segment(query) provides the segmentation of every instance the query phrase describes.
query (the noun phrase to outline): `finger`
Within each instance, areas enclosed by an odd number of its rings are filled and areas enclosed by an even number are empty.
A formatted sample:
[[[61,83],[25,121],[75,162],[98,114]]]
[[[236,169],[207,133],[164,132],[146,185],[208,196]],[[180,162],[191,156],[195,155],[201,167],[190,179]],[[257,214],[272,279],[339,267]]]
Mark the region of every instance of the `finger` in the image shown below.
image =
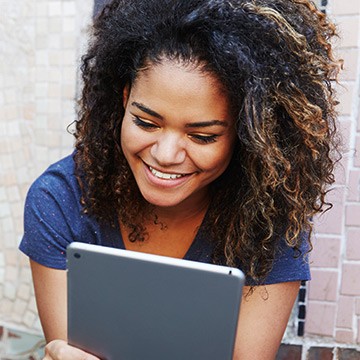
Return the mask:
[[[49,343],[45,348],[45,356],[44,360],[100,360],[100,359],[86,352],[74,347],[68,345],[65,341],[61,340],[54,340]]]

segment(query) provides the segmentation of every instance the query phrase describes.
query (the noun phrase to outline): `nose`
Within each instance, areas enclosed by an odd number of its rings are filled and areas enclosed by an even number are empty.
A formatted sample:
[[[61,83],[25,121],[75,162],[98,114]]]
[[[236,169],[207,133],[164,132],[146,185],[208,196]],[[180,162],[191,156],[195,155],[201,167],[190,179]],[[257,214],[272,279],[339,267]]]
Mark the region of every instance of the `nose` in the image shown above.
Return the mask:
[[[186,156],[186,152],[183,141],[180,137],[175,134],[169,133],[163,133],[152,146],[150,151],[151,155],[158,164],[164,166],[168,166],[180,164],[184,162]]]

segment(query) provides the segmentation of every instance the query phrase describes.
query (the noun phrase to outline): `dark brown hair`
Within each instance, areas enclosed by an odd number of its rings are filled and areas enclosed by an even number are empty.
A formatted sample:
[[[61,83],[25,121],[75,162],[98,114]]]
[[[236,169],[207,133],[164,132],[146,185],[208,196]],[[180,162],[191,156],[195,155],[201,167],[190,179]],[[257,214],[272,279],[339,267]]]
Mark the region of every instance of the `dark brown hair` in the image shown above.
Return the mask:
[[[76,160],[78,175],[82,188],[84,209],[102,221],[113,223],[119,218],[131,231],[131,241],[142,241],[146,235],[144,223],[150,207],[142,197],[119,145],[121,124],[123,115],[122,94],[124,86],[135,79],[137,71],[146,63],[158,63],[165,57],[199,64],[218,78],[228,92],[231,104],[236,112],[238,141],[231,163],[223,175],[212,184],[213,194],[206,224],[216,245],[216,258],[224,257],[228,265],[241,264],[246,274],[260,282],[271,268],[279,239],[284,237],[289,246],[297,248],[304,234],[310,240],[313,216],[327,207],[325,197],[329,184],[334,183],[333,168],[338,156],[337,146],[335,102],[332,84],[340,64],[333,58],[330,40],[335,34],[335,27],[311,2],[301,0],[115,0],[106,7],[95,21],[89,49],[83,58],[82,67],[83,88],[76,131]]]

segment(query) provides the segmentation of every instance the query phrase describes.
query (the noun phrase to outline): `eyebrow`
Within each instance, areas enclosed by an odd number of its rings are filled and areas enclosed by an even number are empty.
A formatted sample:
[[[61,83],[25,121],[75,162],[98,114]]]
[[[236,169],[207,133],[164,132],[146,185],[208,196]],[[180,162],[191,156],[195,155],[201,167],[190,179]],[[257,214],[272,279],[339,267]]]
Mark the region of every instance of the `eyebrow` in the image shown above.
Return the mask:
[[[132,102],[132,105],[136,107],[142,111],[148,114],[149,115],[157,118],[163,120],[163,116],[162,116],[156,112],[152,110],[146,106],[140,103],[136,102]]]
[[[210,121],[199,122],[189,123],[184,126],[187,128],[199,128],[203,127],[220,126],[226,127],[228,126],[228,122],[219,120],[208,120]]]
[[[199,128],[215,126],[221,126],[225,127],[229,126],[227,121],[217,120],[207,120],[209,121],[197,122],[189,123],[184,126],[187,128]],[[161,120],[163,120],[163,116],[154,111],[143,104],[136,102],[132,102],[132,105],[136,107],[140,110],[146,113],[151,116],[155,117]]]

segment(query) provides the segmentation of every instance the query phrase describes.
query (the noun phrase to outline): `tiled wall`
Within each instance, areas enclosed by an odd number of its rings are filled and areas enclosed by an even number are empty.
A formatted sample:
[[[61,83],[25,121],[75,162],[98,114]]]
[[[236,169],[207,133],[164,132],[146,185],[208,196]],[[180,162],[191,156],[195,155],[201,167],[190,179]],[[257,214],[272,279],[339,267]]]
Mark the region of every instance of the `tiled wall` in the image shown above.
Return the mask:
[[[22,234],[22,221],[24,197],[31,182],[52,162],[71,151],[73,138],[66,132],[66,127],[75,117],[73,100],[76,92],[76,71],[78,64],[80,40],[84,38],[84,32],[92,11],[92,0],[23,0],[20,4],[12,0],[1,0],[0,5],[0,220],[0,325],[7,325],[35,332],[40,332],[27,260],[17,252],[17,246]],[[341,38],[338,42],[338,55],[345,60],[345,70],[342,75],[342,86],[338,86],[340,101],[340,127],[343,133],[345,146],[342,167],[338,169],[336,190],[330,193],[334,208],[318,220],[312,259],[312,279],[307,289],[305,335],[301,338],[293,334],[286,338],[287,343],[300,344],[306,349],[316,344],[332,347],[356,347],[360,342],[360,129],[359,103],[360,2],[353,0],[328,0],[326,10],[339,25]]]
[[[23,231],[22,223],[24,199],[28,188],[32,181],[52,162],[71,151],[73,139],[65,128],[75,119],[74,106],[74,99],[76,88],[76,72],[79,54],[80,36],[89,20],[92,9],[92,1],[88,0],[25,0],[18,2],[11,0],[1,0],[0,5],[0,185],[0,324],[6,324],[39,332],[40,328],[34,298],[28,261],[16,250]]]
[[[336,42],[337,55],[344,60],[344,70],[341,75],[341,83],[337,88],[340,103],[338,108],[339,114],[339,125],[343,138],[343,158],[337,170],[335,189],[329,194],[329,198],[334,205],[333,209],[316,220],[316,233],[314,237],[314,249],[311,257],[312,263],[312,281],[308,283],[306,307],[305,336],[301,337],[291,336],[286,339],[285,343],[302,345],[298,348],[289,347],[290,351],[298,350],[301,354],[288,359],[360,359],[360,225],[360,104],[359,100],[360,80],[360,2],[351,0],[328,0],[321,3],[328,3],[324,9],[337,24],[340,37]]]
[[[307,334],[315,334],[327,336],[341,342],[360,343],[360,325],[358,317],[360,313],[360,152],[359,82],[360,18],[360,2],[349,0],[334,0],[328,4],[328,11],[337,23],[341,38],[338,48],[338,55],[344,59],[344,71],[341,77],[343,87],[338,86],[338,92],[340,96],[340,127],[343,133],[344,149],[343,159],[337,173],[337,187],[330,196],[334,203],[334,208],[322,218],[318,219],[317,233],[314,244],[312,276],[313,280],[309,284],[308,310],[307,314],[306,329]]]

